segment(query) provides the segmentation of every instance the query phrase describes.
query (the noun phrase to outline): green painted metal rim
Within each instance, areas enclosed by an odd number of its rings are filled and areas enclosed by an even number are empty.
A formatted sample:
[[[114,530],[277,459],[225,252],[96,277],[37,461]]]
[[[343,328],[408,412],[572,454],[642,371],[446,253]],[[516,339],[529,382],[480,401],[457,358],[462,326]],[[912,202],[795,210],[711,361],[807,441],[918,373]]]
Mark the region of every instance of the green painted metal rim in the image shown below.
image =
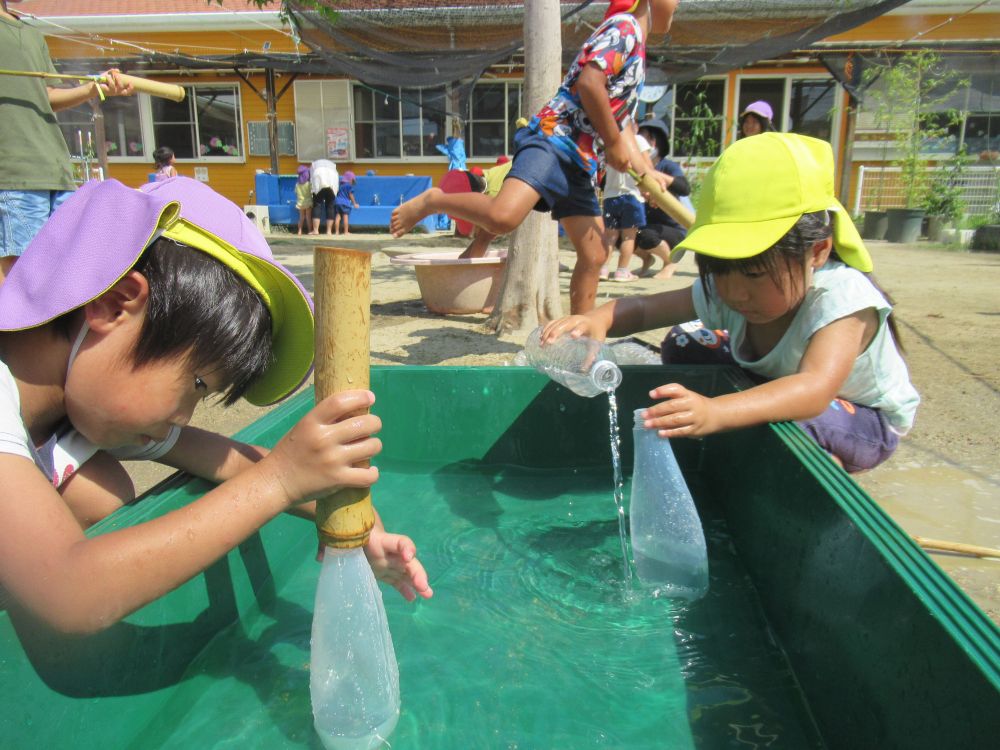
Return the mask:
[[[769,425],[810,473],[824,486],[847,515],[875,546],[900,577],[926,605],[928,610],[979,667],[992,684],[1000,691],[1000,629],[979,607],[859,485],[840,467],[795,423],[783,422]]]

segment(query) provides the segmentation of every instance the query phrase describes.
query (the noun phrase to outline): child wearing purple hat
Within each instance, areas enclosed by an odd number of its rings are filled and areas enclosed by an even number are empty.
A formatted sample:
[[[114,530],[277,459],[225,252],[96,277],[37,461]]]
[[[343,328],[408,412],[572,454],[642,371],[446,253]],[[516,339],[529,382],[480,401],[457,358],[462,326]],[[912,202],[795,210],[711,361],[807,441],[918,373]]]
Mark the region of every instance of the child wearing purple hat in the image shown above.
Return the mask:
[[[270,451],[186,426],[198,402],[215,393],[228,405],[243,397],[257,406],[274,403],[293,393],[311,373],[313,320],[310,296],[292,274],[275,261],[263,237],[236,206],[196,180],[179,177],[132,190],[115,181],[87,183],[70,198],[30,244],[0,289],[0,538],[0,584],[19,606],[61,632],[99,631],[199,573],[278,514],[343,486],[369,487],[377,478],[377,468],[356,468],[379,452],[377,416],[355,416],[374,401],[369,391],[346,391],[322,400]],[[124,475],[118,459],[152,458],[219,484],[189,506],[135,526],[88,538],[82,528],[106,510]],[[410,538],[385,532],[379,523],[366,548],[376,575],[396,586],[407,599],[432,594]],[[74,454],[79,465],[58,464]]]
[[[742,138],[766,132],[771,132],[775,130],[773,123],[774,114],[771,106],[766,101],[758,100],[749,104],[740,114],[738,120],[739,129],[737,137]]]
[[[341,234],[341,220],[343,220],[343,235],[349,235],[349,217],[353,207],[360,207],[354,194],[354,186],[356,182],[355,174],[348,170],[340,177],[339,188],[335,200],[334,210],[335,216],[334,233]]]

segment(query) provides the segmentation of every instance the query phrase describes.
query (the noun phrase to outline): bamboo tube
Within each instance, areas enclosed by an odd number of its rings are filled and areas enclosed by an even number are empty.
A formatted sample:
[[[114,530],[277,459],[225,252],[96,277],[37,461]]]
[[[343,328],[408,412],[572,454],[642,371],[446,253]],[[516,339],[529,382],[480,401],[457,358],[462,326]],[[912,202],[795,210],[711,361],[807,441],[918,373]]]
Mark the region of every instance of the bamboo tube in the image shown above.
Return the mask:
[[[952,552],[971,556],[982,557],[991,557],[1000,559],[1000,549],[986,547],[957,542],[932,539],[918,536],[913,536],[914,540],[924,549],[932,551],[937,551]]]
[[[369,388],[370,285],[370,253],[342,248],[316,247],[314,255],[316,299],[315,353],[315,391],[317,401],[339,391]],[[365,545],[374,522],[374,512],[369,488],[345,488],[317,502],[316,525],[321,542],[330,547],[346,549]]]
[[[636,171],[630,168],[628,172],[642,190],[648,193],[650,197],[660,208],[674,219],[684,228],[689,229],[694,222],[694,214],[686,207],[672,194],[661,189],[660,185],[648,174],[640,177]]]
[[[131,84],[135,91],[179,102],[185,98],[185,91],[183,87],[173,84],[169,84],[120,73],[117,75],[123,84]],[[90,76],[28,71],[0,70],[0,75],[7,75],[59,80],[72,80],[80,82],[86,82],[107,83],[107,76],[98,75]]]

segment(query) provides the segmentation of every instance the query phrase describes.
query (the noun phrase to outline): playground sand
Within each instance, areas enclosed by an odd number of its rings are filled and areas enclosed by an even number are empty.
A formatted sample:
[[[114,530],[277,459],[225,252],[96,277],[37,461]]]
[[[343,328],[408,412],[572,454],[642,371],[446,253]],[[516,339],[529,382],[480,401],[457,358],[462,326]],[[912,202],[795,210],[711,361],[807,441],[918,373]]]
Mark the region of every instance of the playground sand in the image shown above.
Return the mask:
[[[879,283],[895,300],[897,318],[913,381],[923,397],[914,428],[891,460],[856,479],[910,534],[1000,548],[1000,433],[994,416],[1000,409],[1000,255],[947,249],[922,243],[911,245],[870,242]],[[317,243],[372,251],[372,307],[371,362],[380,365],[506,365],[519,350],[520,337],[499,338],[485,328],[486,315],[440,316],[424,309],[412,267],[389,265],[390,253],[456,249],[465,242],[451,237],[414,235],[398,241],[384,234],[354,234],[330,239],[277,234],[269,238],[278,259],[290,267],[312,289],[312,247]],[[1000,561],[938,555],[933,558],[999,623],[1000,615]],[[670,281],[644,279],[627,283],[601,282],[597,304],[614,297],[688,286],[696,276],[694,261],[688,254]],[[200,407],[191,424],[230,435],[266,412],[243,403],[225,410],[216,404]],[[166,468],[145,462],[128,467],[140,493],[169,474]],[[570,247],[560,249],[560,263],[571,268],[576,260]],[[568,310],[568,272],[560,273],[564,310]],[[661,330],[643,337],[658,344]]]

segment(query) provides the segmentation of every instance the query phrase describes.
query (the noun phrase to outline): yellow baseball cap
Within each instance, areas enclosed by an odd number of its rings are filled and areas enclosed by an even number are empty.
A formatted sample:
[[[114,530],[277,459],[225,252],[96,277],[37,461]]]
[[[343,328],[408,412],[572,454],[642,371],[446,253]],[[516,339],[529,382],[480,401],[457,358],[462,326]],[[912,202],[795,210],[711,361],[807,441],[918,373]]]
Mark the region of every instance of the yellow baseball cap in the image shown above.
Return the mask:
[[[685,239],[676,246],[671,258],[676,260],[687,250],[713,257],[736,260],[753,257],[771,248],[805,213],[829,211],[832,221],[834,250],[845,263],[863,272],[872,272],[872,260],[850,216],[834,195],[834,161],[831,145],[822,140],[790,133],[767,132],[737,141],[727,148],[708,172],[699,197],[695,221]]]

